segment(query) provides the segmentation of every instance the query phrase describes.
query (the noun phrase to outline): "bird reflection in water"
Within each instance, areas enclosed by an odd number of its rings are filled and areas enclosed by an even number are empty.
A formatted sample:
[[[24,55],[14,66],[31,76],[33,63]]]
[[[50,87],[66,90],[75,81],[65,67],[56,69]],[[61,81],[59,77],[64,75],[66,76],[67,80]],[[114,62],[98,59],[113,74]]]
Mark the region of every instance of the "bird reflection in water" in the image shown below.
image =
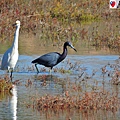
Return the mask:
[[[11,99],[10,100],[10,109],[12,114],[12,118],[13,120],[17,120],[17,88],[14,84],[12,91],[11,90],[12,94],[13,94]]]

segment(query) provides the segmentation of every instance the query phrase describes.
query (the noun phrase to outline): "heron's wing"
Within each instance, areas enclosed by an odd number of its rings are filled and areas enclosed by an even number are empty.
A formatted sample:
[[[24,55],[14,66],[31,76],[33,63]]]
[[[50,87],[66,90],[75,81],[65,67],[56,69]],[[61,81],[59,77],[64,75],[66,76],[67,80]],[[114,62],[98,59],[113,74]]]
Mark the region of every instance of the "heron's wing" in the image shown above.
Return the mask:
[[[43,65],[47,67],[50,67],[56,65],[58,60],[60,56],[60,54],[56,52],[52,52],[41,56],[37,59],[36,60],[35,59],[36,63]]]
[[[11,54],[10,51],[12,49],[9,49],[4,53],[1,64],[1,69],[8,69],[9,62]]]

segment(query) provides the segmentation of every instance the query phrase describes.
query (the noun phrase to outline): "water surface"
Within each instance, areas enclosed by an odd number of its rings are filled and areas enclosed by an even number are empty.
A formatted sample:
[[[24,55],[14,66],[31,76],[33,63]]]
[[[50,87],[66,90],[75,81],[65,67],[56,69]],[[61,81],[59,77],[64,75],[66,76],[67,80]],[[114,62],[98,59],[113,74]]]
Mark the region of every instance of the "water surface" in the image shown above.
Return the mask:
[[[78,76],[81,72],[76,70],[80,67],[85,69],[85,73],[90,77],[94,69],[95,70],[97,71],[95,75],[92,79],[94,80],[94,79],[100,82],[99,84],[101,87],[101,81],[103,81],[103,77],[101,73],[101,68],[108,64],[116,64],[116,60],[118,60],[119,56],[117,55],[109,55],[105,56],[93,55],[88,56],[84,55],[68,55],[66,59],[55,67],[54,68],[52,72],[52,78],[50,78],[50,75],[49,70],[47,67],[46,71],[42,71],[37,75],[35,67],[31,63],[31,62],[34,58],[39,57],[36,55],[32,56],[20,55],[19,60],[16,67],[14,72],[13,75],[14,76],[13,81],[19,80],[19,84],[14,86],[12,93],[14,95],[7,96],[0,101],[0,119],[13,120],[25,120],[30,119],[28,120],[39,119],[50,119],[52,120],[57,119],[61,120],[62,119],[66,119],[70,117],[70,118],[78,120],[79,119],[84,119],[86,118],[82,113],[69,111],[69,114],[67,111],[65,112],[60,111],[58,117],[57,114],[59,113],[55,113],[51,111],[39,113],[39,112],[35,110],[35,111],[30,108],[27,108],[26,105],[31,102],[32,97],[36,98],[36,99],[47,94],[55,95],[64,93],[64,89],[62,85],[63,84],[56,83],[55,80],[60,79],[63,83],[63,81],[67,83],[67,78],[69,78],[71,82],[75,82]],[[115,120],[119,120],[120,118],[120,111],[118,111],[115,115],[115,116],[111,112],[107,112],[99,111],[94,117],[89,115],[88,114],[88,118],[92,118],[101,119],[111,120],[115,117],[115,119]],[[74,65],[77,61],[78,65],[70,69],[70,72],[62,73],[58,71],[59,72],[54,72],[54,69],[60,69],[60,68],[64,69],[68,71],[70,67],[68,63],[69,62],[70,62]],[[42,86],[43,81],[42,81],[38,79],[42,75],[46,75],[48,76],[48,85],[46,86]],[[110,78],[106,76],[105,79],[106,83],[108,83],[107,89],[114,90],[114,91],[117,89],[112,86],[109,83]],[[5,71],[0,70],[0,75],[4,77],[5,74],[10,74]],[[32,85],[28,86],[27,85],[28,80],[32,80]],[[44,66],[38,66],[40,70],[44,68]],[[117,92],[120,93],[120,89],[118,88]],[[108,66],[107,70],[111,69]],[[0,55],[1,58],[3,56],[1,55]],[[93,115],[93,113],[90,114]]]

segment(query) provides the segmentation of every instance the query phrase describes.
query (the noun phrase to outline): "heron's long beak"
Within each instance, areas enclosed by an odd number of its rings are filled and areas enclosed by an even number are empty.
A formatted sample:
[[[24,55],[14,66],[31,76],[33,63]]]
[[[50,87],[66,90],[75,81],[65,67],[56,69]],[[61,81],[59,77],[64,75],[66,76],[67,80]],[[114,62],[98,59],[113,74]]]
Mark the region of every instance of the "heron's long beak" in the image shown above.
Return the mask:
[[[69,46],[77,52],[77,50],[71,45]]]

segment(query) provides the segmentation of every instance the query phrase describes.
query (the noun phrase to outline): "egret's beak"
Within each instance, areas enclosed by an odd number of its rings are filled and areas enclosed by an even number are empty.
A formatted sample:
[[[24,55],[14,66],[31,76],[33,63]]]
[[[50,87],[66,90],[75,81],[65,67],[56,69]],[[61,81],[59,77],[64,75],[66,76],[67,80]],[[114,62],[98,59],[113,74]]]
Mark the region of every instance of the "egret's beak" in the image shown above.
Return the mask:
[[[77,52],[77,50],[71,45],[69,46]]]

